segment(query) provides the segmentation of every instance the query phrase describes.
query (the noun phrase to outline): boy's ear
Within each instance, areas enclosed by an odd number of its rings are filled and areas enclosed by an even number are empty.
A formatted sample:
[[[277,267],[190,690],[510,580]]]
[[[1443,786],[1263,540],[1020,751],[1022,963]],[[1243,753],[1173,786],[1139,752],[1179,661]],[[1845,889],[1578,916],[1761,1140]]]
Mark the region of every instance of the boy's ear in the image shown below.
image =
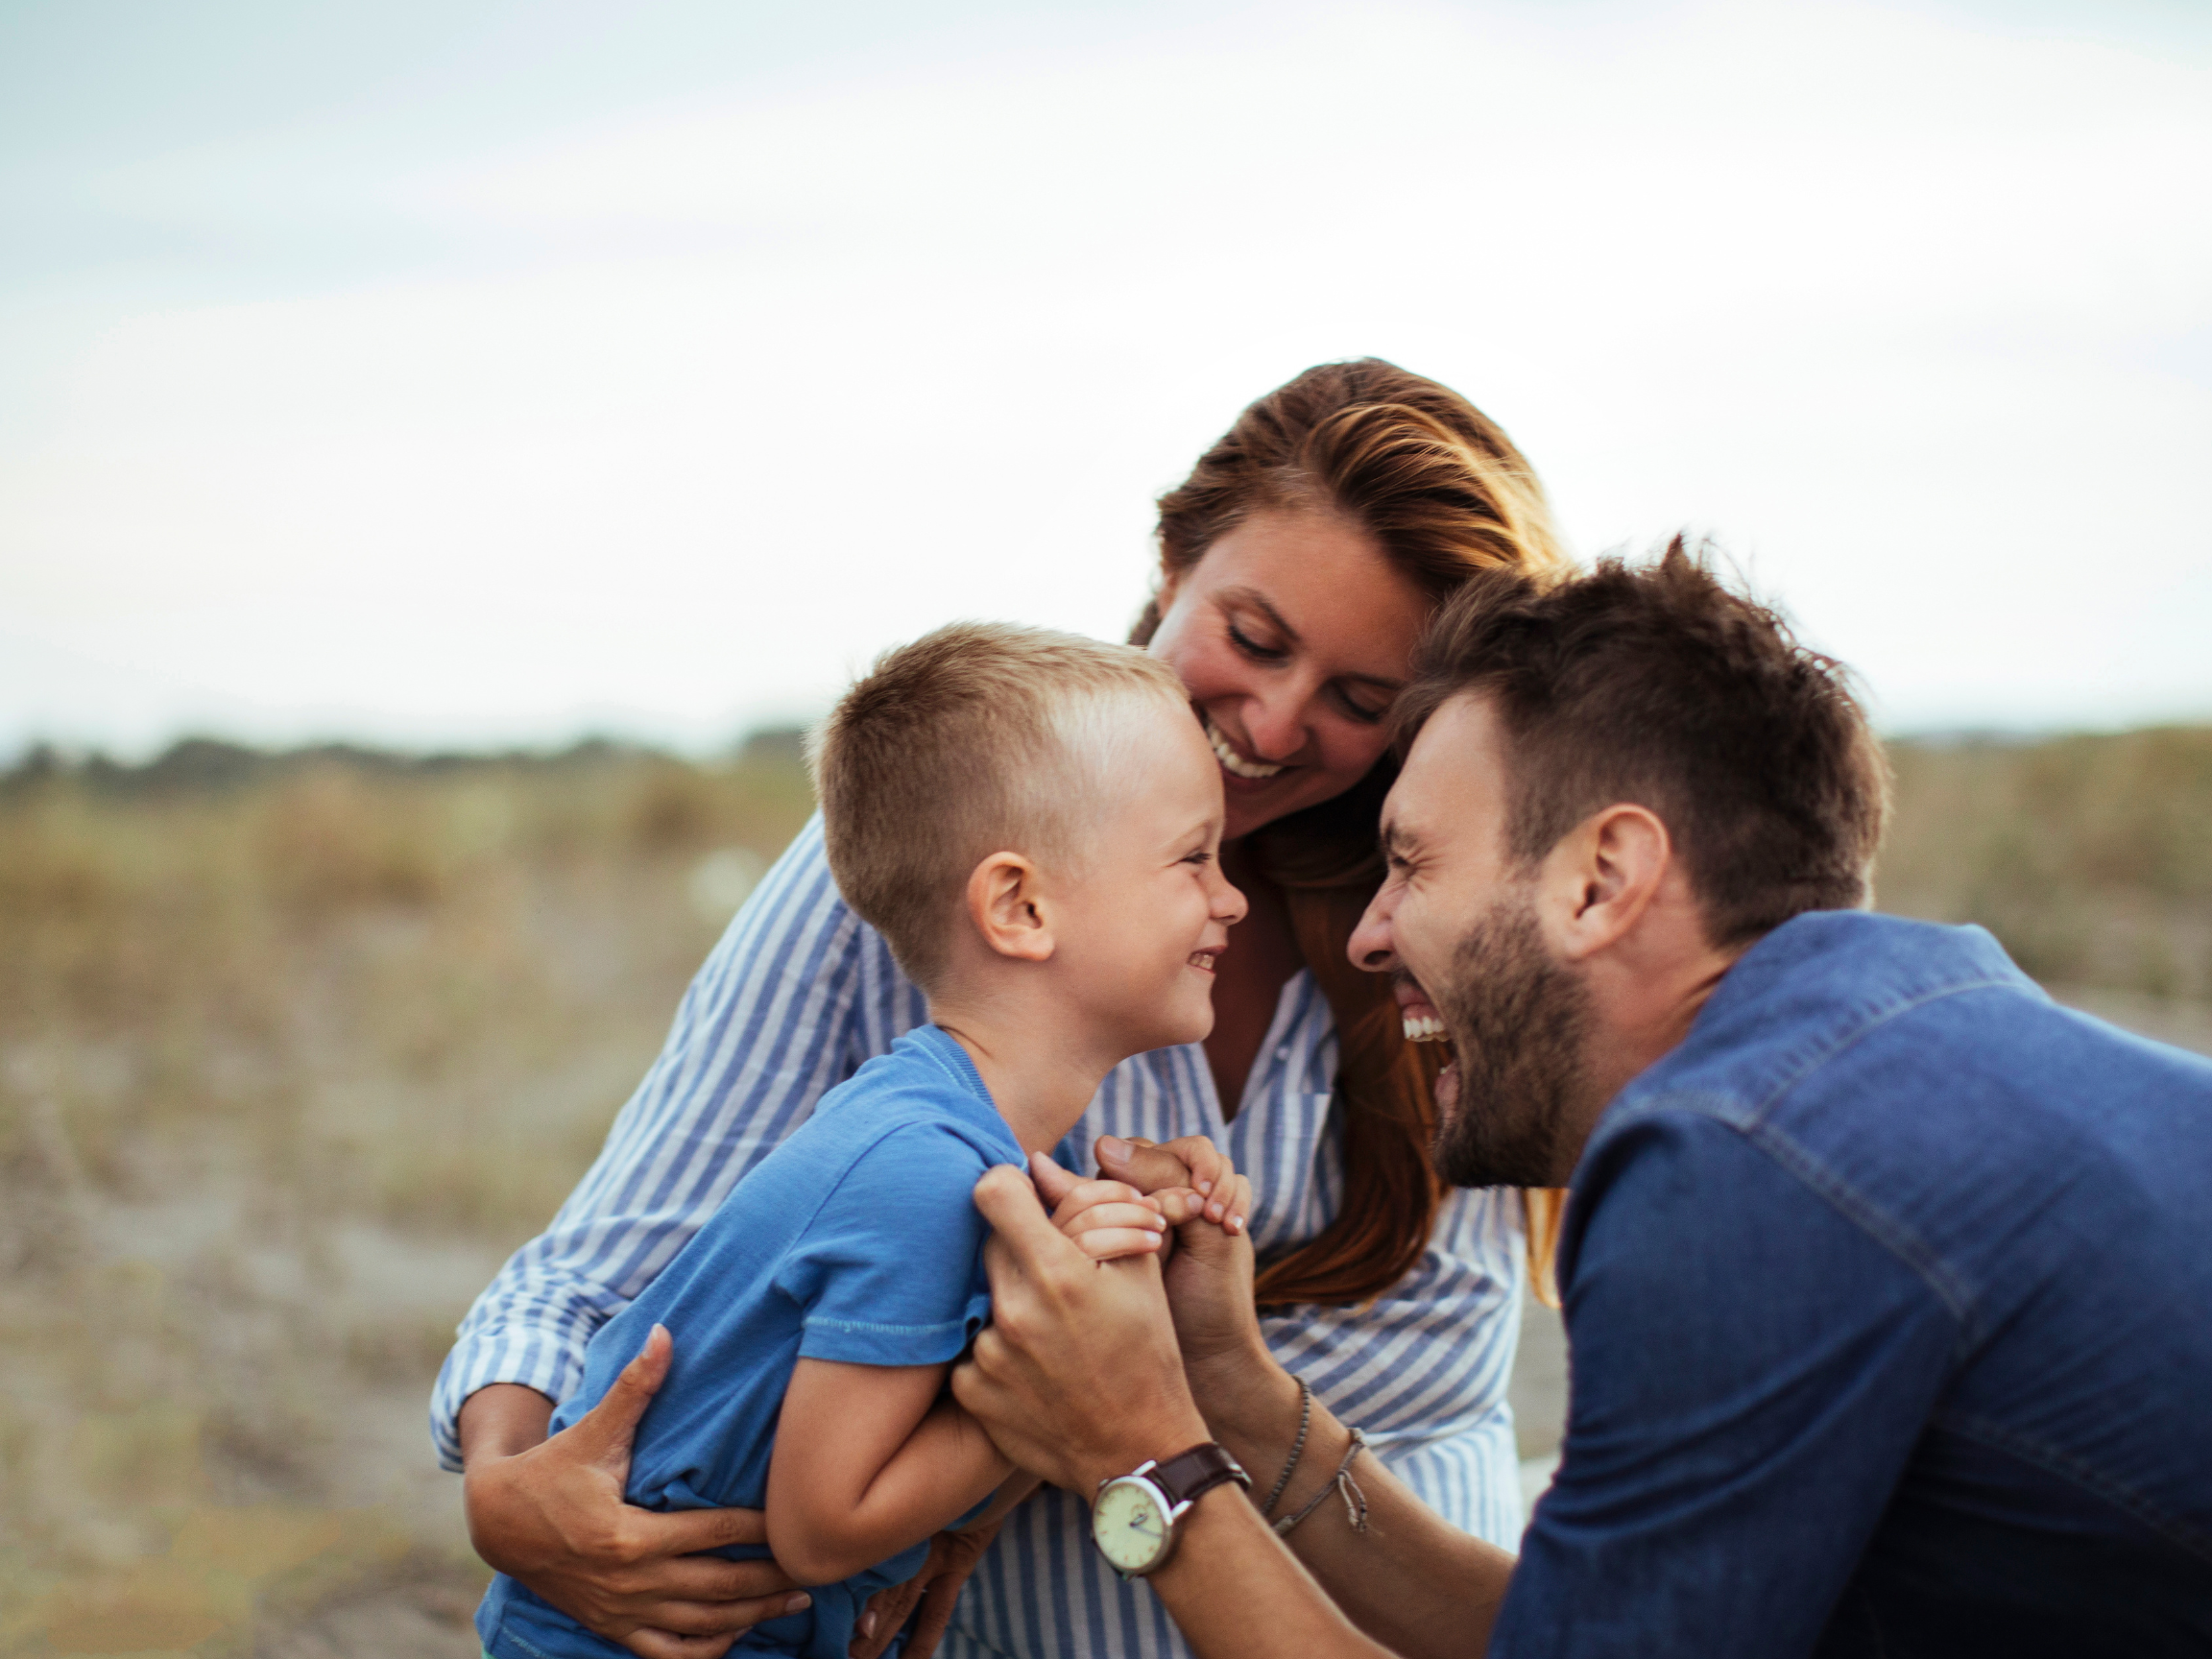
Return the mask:
[[[1029,860],[1015,852],[998,852],[985,858],[972,871],[965,897],[970,919],[989,949],[1002,956],[1030,961],[1046,961],[1056,946],[1044,907],[1039,872]]]

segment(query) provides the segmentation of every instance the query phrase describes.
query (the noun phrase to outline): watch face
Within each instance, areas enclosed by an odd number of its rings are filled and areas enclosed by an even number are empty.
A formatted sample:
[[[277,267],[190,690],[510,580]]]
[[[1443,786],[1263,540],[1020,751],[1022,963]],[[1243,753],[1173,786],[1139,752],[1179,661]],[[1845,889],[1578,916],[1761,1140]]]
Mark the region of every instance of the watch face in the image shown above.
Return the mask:
[[[1125,1477],[1107,1483],[1093,1507],[1093,1530],[1095,1543],[1112,1565],[1124,1574],[1139,1575],[1158,1565],[1165,1556],[1170,1529],[1157,1489],[1142,1479]]]

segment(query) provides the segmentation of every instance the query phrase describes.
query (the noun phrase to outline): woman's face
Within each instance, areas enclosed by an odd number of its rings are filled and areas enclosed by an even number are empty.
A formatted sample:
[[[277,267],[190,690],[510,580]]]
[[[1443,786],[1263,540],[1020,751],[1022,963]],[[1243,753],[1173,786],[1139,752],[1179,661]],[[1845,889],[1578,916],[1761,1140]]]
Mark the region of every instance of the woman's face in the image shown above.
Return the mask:
[[[1235,839],[1288,813],[1334,797],[1360,781],[1387,747],[1386,712],[1404,683],[1430,605],[1364,530],[1328,510],[1271,510],[1253,514],[1212,544],[1196,565],[1162,592],[1163,619],[1148,647],[1182,678],[1222,769],[1227,811],[1224,839]]]

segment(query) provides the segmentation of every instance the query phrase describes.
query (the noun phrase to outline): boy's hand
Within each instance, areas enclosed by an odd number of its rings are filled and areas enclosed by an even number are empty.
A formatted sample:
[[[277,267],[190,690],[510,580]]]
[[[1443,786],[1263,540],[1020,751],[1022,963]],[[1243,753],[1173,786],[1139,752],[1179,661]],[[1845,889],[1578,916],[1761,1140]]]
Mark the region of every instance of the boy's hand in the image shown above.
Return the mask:
[[[1204,1217],[1233,1235],[1242,1233],[1248,1224],[1253,1202],[1250,1182],[1236,1172],[1233,1162],[1205,1136],[1190,1136],[1157,1144],[1142,1138],[1102,1137],[1095,1145],[1102,1176],[1122,1181],[1138,1191],[1156,1196],[1170,1226]]]
[[[1031,1175],[1044,1201],[1054,1206],[1050,1221],[1095,1262],[1160,1252],[1166,1242],[1170,1222],[1159,1201],[1118,1180],[1081,1180],[1040,1153],[1030,1153]]]

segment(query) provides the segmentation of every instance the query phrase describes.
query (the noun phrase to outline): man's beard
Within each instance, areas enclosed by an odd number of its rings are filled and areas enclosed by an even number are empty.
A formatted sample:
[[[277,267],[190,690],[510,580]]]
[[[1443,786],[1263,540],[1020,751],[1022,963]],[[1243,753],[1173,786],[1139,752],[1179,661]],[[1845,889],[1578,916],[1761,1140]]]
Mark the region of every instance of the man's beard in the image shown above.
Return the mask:
[[[1439,1174],[1456,1187],[1553,1186],[1561,1180],[1567,1117],[1580,1073],[1590,1016],[1589,992],[1579,976],[1553,959],[1546,949],[1532,904],[1507,901],[1496,905],[1462,936],[1455,950],[1450,984],[1428,987],[1455,1045],[1457,1101],[1445,1090],[1433,1154]]]

